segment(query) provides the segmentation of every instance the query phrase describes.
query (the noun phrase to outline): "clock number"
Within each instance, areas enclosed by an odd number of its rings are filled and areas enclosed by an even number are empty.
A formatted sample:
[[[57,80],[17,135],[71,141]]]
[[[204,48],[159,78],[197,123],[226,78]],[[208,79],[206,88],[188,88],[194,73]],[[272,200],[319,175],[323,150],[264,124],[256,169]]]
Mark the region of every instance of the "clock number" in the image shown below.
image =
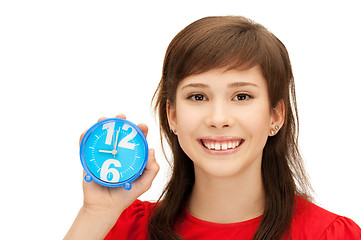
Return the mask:
[[[118,182],[120,178],[120,175],[118,171],[114,168],[110,168],[110,165],[113,164],[115,168],[116,167],[121,167],[121,163],[117,160],[113,159],[107,159],[103,164],[101,169],[100,176],[101,180],[111,182]],[[112,173],[112,179],[108,181],[108,177],[107,177],[109,173]]]
[[[125,137],[119,142],[118,147],[126,148],[129,149],[134,150],[136,144],[128,142],[130,141],[137,135],[137,131],[133,128],[127,124],[124,124],[122,128],[124,130],[128,130],[130,128],[132,129],[131,133]]]
[[[118,145],[118,147],[134,150],[136,144],[128,142],[130,141],[137,135],[137,131],[129,125],[128,124],[124,124],[122,128],[122,129],[126,131],[130,128],[132,130],[130,134],[121,139]],[[112,140],[114,133],[115,122],[111,122],[103,125],[103,130],[105,129],[107,130],[107,134],[105,144],[108,145],[112,145]]]
[[[106,129],[107,129],[107,134],[105,144],[110,145],[112,144],[112,140],[114,132],[115,122],[109,122],[111,123],[107,123],[103,125],[103,130]]]

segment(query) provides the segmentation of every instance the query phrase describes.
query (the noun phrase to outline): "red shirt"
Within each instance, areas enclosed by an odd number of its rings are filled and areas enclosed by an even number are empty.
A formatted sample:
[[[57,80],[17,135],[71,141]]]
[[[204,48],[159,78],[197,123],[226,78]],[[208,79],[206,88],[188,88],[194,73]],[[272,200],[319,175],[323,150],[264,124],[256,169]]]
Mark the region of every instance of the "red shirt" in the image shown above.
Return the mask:
[[[309,202],[302,198],[298,197],[298,199],[291,227],[291,239],[296,240],[306,239],[317,240],[361,240],[361,230],[359,226],[350,219],[335,214],[321,208]],[[204,221],[191,216],[186,210],[183,222],[178,234],[187,240],[199,240],[252,239],[253,234],[261,220],[262,216],[243,222],[227,224],[221,224]],[[124,211],[112,229],[104,240],[142,240],[147,239],[147,226],[149,213],[154,205],[153,203],[136,200],[128,209]]]

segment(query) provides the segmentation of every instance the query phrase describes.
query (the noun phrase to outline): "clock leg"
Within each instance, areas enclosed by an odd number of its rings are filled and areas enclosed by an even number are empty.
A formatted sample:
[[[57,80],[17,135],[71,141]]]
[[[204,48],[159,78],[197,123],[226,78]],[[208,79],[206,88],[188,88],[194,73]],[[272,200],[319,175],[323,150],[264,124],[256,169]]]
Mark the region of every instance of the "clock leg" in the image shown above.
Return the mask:
[[[132,186],[131,185],[130,183],[125,183],[124,188],[126,190],[130,190]]]
[[[91,182],[92,181],[92,177],[91,176],[87,174],[84,178],[85,181],[87,182]]]

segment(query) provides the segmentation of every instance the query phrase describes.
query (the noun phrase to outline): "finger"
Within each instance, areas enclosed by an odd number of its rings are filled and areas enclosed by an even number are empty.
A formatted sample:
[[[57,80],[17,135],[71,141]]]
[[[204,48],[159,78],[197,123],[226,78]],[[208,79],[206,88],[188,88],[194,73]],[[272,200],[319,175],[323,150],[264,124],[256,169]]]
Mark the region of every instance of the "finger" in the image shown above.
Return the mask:
[[[149,149],[148,160],[145,169],[146,170],[142,173],[145,174],[145,177],[149,178],[150,182],[151,183],[154,179],[158,172],[160,167],[159,166],[155,158],[155,154],[154,149]]]
[[[155,157],[155,153],[154,149],[149,149],[148,160],[146,167],[146,169],[157,173],[159,170],[159,166],[157,162]]]
[[[115,116],[117,117],[115,118],[119,118],[126,119],[126,116],[123,114],[119,114]]]
[[[148,126],[145,124],[141,123],[137,125],[142,131],[145,136],[146,137],[147,137],[148,131]]]
[[[86,132],[86,131],[82,133],[79,140],[79,145],[80,145],[83,138]],[[102,117],[98,119],[98,122],[103,120],[107,118],[106,117]]]
[[[80,145],[83,138],[86,132],[86,131],[82,133],[79,140],[79,145]]]
[[[98,119],[98,122],[106,119],[106,117],[102,117]]]
[[[147,137],[148,131],[148,129],[147,125],[146,125],[142,123],[137,125],[139,126],[138,127],[142,130],[143,134]],[[126,119],[126,115],[122,114],[118,114],[117,116],[116,114],[116,118]]]

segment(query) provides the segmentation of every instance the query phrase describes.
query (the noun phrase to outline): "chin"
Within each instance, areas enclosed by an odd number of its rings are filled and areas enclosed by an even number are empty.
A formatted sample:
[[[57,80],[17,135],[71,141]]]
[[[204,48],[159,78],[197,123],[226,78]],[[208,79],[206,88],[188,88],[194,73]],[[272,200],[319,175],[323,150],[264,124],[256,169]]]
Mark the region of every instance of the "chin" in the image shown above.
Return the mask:
[[[197,171],[210,177],[226,179],[227,178],[233,178],[242,174],[245,170],[245,166],[241,166],[244,164],[239,164],[232,163],[232,159],[225,159],[220,162],[219,160],[213,161],[215,160],[210,160],[204,165],[206,166],[196,166],[195,164],[195,170],[197,175]]]
[[[196,174],[198,173],[210,178],[227,179],[231,180],[237,178],[252,178],[257,177],[261,175],[261,171],[262,153],[259,157],[241,156],[224,156],[223,158],[219,158],[219,156],[213,158],[208,156],[208,158],[202,158],[207,161],[194,162]]]

